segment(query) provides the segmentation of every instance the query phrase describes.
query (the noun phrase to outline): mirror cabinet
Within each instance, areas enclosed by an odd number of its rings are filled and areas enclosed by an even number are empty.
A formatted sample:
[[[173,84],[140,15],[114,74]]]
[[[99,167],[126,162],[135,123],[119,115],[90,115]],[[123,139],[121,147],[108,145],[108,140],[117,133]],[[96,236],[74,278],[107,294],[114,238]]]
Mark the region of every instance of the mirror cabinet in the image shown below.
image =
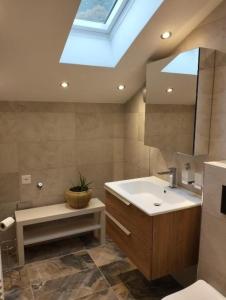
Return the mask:
[[[210,128],[211,121],[212,101],[214,77],[214,71],[216,51],[211,49],[201,48],[196,48],[147,64],[146,85],[147,90],[146,95],[145,135],[145,144],[159,149],[182,153],[190,155],[207,155],[209,150]]]

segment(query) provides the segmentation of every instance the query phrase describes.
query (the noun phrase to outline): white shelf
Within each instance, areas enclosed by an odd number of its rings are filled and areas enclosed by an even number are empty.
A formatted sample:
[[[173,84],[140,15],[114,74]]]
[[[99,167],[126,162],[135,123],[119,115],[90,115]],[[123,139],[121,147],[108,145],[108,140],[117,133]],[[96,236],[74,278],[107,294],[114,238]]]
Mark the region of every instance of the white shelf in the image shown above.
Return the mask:
[[[99,238],[101,244],[105,244],[105,205],[98,198],[92,198],[90,201],[88,206],[82,209],[73,209],[65,203],[58,204],[41,207],[33,208],[17,211],[15,213],[16,224],[17,242],[18,260],[20,266],[23,266],[25,262],[25,258],[24,247],[28,245],[35,244],[78,234],[93,231],[96,237]]]
[[[76,234],[83,233],[91,231],[100,229],[101,228],[100,224],[95,224],[94,219],[89,217],[83,218],[74,218],[66,219],[62,221],[58,222],[49,222],[41,223],[37,225],[33,225],[24,227],[24,246],[42,242],[60,238],[62,237],[71,236]]]
[[[105,205],[98,199],[93,197],[90,201],[88,206],[82,209],[74,209],[70,207],[67,203],[64,203],[52,205],[41,207],[27,209],[16,211],[15,214],[16,223],[24,226],[34,224],[40,224],[38,223],[54,220],[58,220],[68,218],[75,216],[80,216],[86,214],[94,213],[105,209]]]

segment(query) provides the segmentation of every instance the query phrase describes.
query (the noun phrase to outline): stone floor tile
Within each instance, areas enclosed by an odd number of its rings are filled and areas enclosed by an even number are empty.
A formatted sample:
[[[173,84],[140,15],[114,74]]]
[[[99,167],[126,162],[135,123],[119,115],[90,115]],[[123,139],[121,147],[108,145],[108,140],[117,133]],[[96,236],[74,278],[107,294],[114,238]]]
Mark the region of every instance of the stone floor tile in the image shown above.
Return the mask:
[[[31,288],[22,289],[18,287],[15,287],[9,291],[6,291],[5,296],[5,300],[33,300],[33,294]]]
[[[170,276],[149,282],[140,272],[111,239],[107,238],[106,244],[100,246],[98,241],[90,235],[71,238],[47,244],[35,246],[30,254],[30,262],[23,267],[11,269],[10,271],[4,272],[4,283],[6,294],[6,300],[108,300],[159,300],[166,296],[183,288]],[[51,254],[47,252],[54,250]]]
[[[107,280],[110,284],[112,286],[117,285],[115,284],[121,283],[121,279],[120,279],[119,275],[126,272],[136,269],[135,265],[130,262],[129,259],[121,259],[119,260],[106,265],[101,266],[100,269],[103,274]]]
[[[106,243],[106,245],[101,246],[89,249],[88,248],[88,252],[94,261],[97,266],[102,266],[111,263],[120,259],[126,258],[125,254],[120,250],[116,244],[112,243]]]
[[[166,296],[170,294],[178,291],[182,289],[181,285],[175,280],[174,280],[172,276],[167,276],[156,280],[150,281],[147,280],[142,274],[142,273],[137,270],[133,270],[128,272],[120,274],[119,276],[121,280],[125,285],[134,299],[151,300],[160,300]]]
[[[37,271],[38,277],[32,279],[38,280],[38,279],[46,281],[48,280],[55,279],[59,277],[62,277],[80,272],[85,270],[94,268],[96,267],[92,259],[86,251],[78,252],[59,257],[30,264],[26,265],[25,268],[27,268],[29,273],[32,270]]]
[[[116,295],[112,290],[113,289],[106,289],[108,290],[104,290],[85,297],[79,298],[79,300],[118,300],[117,296]]]
[[[94,269],[83,271],[75,274],[66,276],[44,282],[38,290],[33,288],[33,292],[36,300],[53,299],[55,300],[58,299],[75,299],[87,296],[103,290],[109,288],[109,285],[106,280],[97,268]]]
[[[133,300],[136,298],[133,298],[126,286],[122,283],[118,283],[120,284],[117,284],[113,286],[112,287],[113,290],[118,299],[119,300]]]
[[[53,241],[47,243],[35,245],[30,246],[25,248],[25,253],[26,263],[42,260],[51,258],[68,254],[74,252],[83,250],[85,248],[84,244],[80,238],[80,237],[77,236],[75,237]]]
[[[4,282],[4,287],[5,291],[7,291],[13,289],[13,288],[24,289],[30,286],[30,280],[29,275],[26,270],[22,267],[23,268],[19,268],[13,269],[3,274]]]

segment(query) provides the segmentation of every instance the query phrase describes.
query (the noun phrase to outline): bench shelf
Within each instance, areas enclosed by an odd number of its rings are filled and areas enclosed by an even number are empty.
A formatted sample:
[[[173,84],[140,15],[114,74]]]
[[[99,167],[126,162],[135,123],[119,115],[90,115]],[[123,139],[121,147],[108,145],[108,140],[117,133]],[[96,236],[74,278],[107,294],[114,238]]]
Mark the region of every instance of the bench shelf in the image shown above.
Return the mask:
[[[92,198],[87,208],[81,209],[74,209],[70,207],[65,203],[47,206],[16,211],[15,214],[17,234],[17,245],[19,265],[24,265],[25,261],[24,252],[24,247],[29,245],[66,237],[87,232],[94,231],[96,236],[99,238],[102,245],[105,241],[105,206],[98,198]]]

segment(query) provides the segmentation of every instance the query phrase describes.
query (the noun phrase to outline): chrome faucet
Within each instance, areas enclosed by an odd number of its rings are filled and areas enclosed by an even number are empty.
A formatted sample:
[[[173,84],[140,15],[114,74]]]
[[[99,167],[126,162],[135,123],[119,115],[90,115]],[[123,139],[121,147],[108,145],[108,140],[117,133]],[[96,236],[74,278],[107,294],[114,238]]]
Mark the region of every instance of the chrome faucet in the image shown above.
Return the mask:
[[[170,167],[168,171],[158,172],[157,173],[157,174],[162,175],[168,174],[170,175],[169,186],[171,188],[176,188],[177,186],[177,169],[174,167]]]

